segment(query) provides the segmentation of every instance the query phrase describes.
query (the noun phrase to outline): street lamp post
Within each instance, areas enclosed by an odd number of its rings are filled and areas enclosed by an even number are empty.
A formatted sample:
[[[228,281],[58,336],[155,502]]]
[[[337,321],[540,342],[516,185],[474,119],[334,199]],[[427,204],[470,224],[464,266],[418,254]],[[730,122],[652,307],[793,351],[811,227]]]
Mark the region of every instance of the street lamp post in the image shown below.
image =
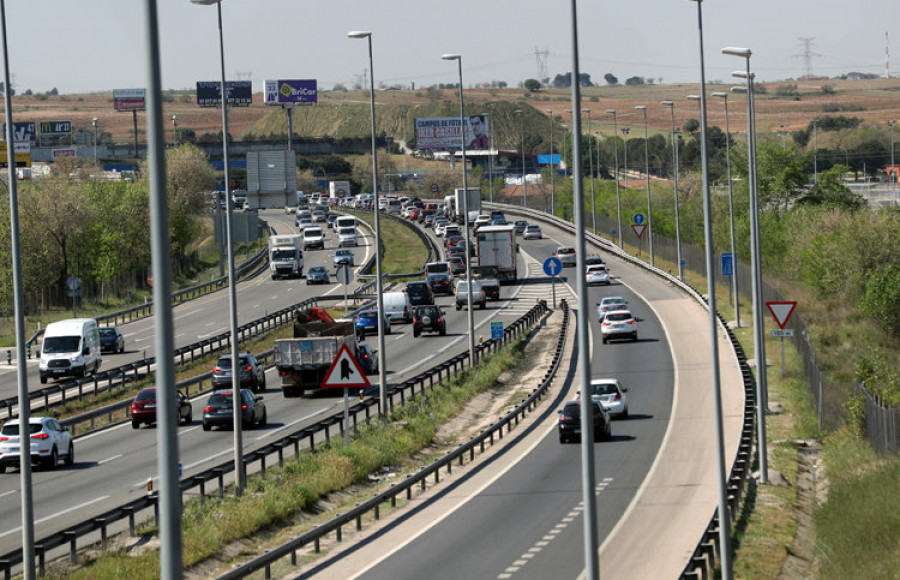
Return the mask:
[[[468,194],[467,179],[466,145],[464,135],[461,136],[462,165],[464,194],[463,198],[464,230],[466,254],[467,314],[470,367],[474,367],[476,360],[474,326],[473,301],[471,263],[471,254],[469,230]],[[459,78],[459,98],[461,127],[464,127],[464,120],[463,81],[461,59],[461,54],[443,54],[441,59],[451,61],[457,61]],[[524,168],[524,156],[523,158],[523,170]]]
[[[374,97],[374,74],[372,44],[372,33],[368,31],[350,31],[347,36],[351,38],[366,38],[368,45],[368,50],[370,74],[370,82],[371,144],[373,164],[373,180],[372,185],[374,200],[373,208],[376,244],[376,306],[378,313],[378,347],[379,399],[379,409],[382,420],[387,417],[386,396],[386,352],[384,338],[385,329],[384,325],[383,278],[380,227],[378,178]]]
[[[815,118],[812,122],[813,128],[813,138],[814,144],[813,148],[814,158],[814,182],[817,186],[818,182],[817,157],[817,128],[819,123],[819,119]],[[892,163],[893,165],[893,158]],[[893,138],[892,141],[893,144]]]
[[[764,325],[762,307],[762,284],[760,247],[757,178],[755,107],[753,85],[755,76],[750,70],[751,50],[746,48],[727,47],[722,49],[723,54],[735,56],[745,59],[746,71],[735,71],[732,76],[746,79],[747,104],[750,220],[752,308],[754,320],[754,344],[757,372],[757,422],[758,430],[757,439],[761,484],[768,484],[768,469],[765,412],[767,408],[767,372],[764,335]]]
[[[94,117],[92,120],[93,134],[93,155],[95,163],[96,164],[98,160],[97,151],[98,123],[98,118]]]
[[[725,122],[726,128],[725,134],[726,138],[726,160],[729,198],[730,233],[732,264],[732,283],[730,287],[733,295],[733,302],[736,328],[740,328],[740,318],[738,284],[738,273],[735,234],[735,227],[733,203],[733,184],[730,157],[730,135],[728,115],[728,92],[713,92],[712,96],[724,99]]]
[[[781,137],[782,147],[783,150],[786,149],[786,143],[785,139],[786,135],[785,126],[784,124],[780,124],[779,127],[779,132]]]
[[[672,129],[673,158],[674,170],[673,174],[674,182],[674,196],[676,229],[676,243],[678,266],[679,278],[683,283],[684,279],[684,269],[680,231],[679,203],[678,190],[679,163],[678,150],[678,139],[676,134],[676,130],[674,112],[674,101],[661,101],[662,105],[670,108],[671,113]]]
[[[895,189],[895,185],[897,181],[897,177],[895,172],[894,157],[894,129],[895,121],[888,121],[888,125],[890,129],[891,143],[891,166],[892,190]]]
[[[648,130],[648,123],[646,106],[634,106],[634,108],[643,112],[645,129],[645,165],[648,211],[647,224],[650,260],[651,266],[655,266],[655,261],[653,241],[653,225],[649,165]]]
[[[613,115],[614,129],[613,136],[614,142],[615,170],[616,188],[617,210],[617,224],[618,244],[621,249],[623,244],[622,237],[621,200],[620,191],[619,161],[618,154],[618,133],[616,113],[616,109],[608,109],[605,113]]]
[[[592,213],[592,233],[596,233],[596,217],[594,179],[593,156],[592,142],[593,138],[591,132],[592,131],[591,114],[591,110],[587,108],[580,109],[583,113],[587,113],[589,125],[588,133],[589,141],[589,168],[591,176]]]
[[[524,145],[524,112],[516,108],[515,113],[520,119],[521,145],[522,174],[523,184],[523,206],[527,208],[527,184],[526,167]]]
[[[490,200],[493,204],[493,161],[494,156],[493,152],[495,147],[493,136],[494,114],[494,103],[489,104],[490,113],[488,129],[489,133],[489,140],[490,144],[489,151],[489,177],[488,175]]]
[[[623,139],[624,161],[624,179],[624,187],[628,190],[628,150],[627,139],[630,132],[630,127],[623,127],[621,130],[624,136]]]
[[[553,117],[551,109],[545,109],[545,112],[549,114],[550,130],[550,166],[551,172],[550,176],[551,180],[551,196],[550,213],[553,213],[553,209],[555,204],[555,170],[553,160]]]
[[[173,144],[176,148],[177,146],[177,115],[172,115],[173,131]]]
[[[241,407],[238,403],[240,396],[239,353],[235,263],[233,247],[233,215],[230,188],[230,178],[228,158],[228,115],[224,47],[222,20],[221,0],[191,0],[192,3],[200,5],[217,5],[221,76],[220,94],[223,124],[223,155],[226,216],[226,233],[229,291],[230,334],[233,411],[233,431],[235,474],[235,494],[241,496],[246,485],[246,469],[242,457],[242,420]]]

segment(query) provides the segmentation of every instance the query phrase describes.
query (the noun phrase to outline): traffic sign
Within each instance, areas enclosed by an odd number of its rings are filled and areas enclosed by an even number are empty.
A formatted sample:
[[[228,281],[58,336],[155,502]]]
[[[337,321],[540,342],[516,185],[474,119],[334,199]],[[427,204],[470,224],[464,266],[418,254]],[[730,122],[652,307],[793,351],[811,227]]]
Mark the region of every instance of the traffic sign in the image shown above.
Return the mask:
[[[431,192],[434,193],[438,193],[439,191],[439,187],[437,183],[432,183],[430,187]]]
[[[353,273],[349,265],[340,263],[336,271],[336,277],[339,282],[344,285],[350,284],[353,280]]]
[[[545,273],[549,276],[557,276],[562,270],[562,264],[560,260],[554,256],[551,256],[544,261],[543,265],[543,269]]]
[[[646,226],[641,224],[632,224],[632,228],[635,233],[638,237],[639,238],[641,238]]]
[[[633,222],[638,225],[643,224],[645,220],[645,216],[641,213],[635,213],[633,217]]]
[[[504,332],[503,331],[503,321],[498,321],[496,322],[491,322],[491,339],[503,339]]]
[[[774,329],[770,331],[771,337],[776,338],[794,337],[794,329]]]
[[[766,302],[767,307],[771,313],[779,327],[779,328],[783,329],[790,317],[797,304],[797,301],[783,302]]]
[[[342,344],[340,349],[327,373],[322,383],[322,388],[367,388],[371,385],[368,379],[361,369],[355,358],[346,344]]]
[[[721,261],[722,275],[727,277],[729,276],[733,276],[733,260],[732,253],[728,252],[723,252],[721,255]]]

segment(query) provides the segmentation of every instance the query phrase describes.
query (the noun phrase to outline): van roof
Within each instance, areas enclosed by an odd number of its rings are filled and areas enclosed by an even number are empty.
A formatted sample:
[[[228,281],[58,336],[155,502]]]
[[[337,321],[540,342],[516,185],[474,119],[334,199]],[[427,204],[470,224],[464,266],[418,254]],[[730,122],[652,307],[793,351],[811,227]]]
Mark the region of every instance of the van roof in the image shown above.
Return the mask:
[[[75,319],[68,319],[50,323],[45,327],[44,336],[62,336],[74,334],[81,334],[81,329],[85,326],[92,324],[96,327],[96,320],[91,318],[79,318]]]

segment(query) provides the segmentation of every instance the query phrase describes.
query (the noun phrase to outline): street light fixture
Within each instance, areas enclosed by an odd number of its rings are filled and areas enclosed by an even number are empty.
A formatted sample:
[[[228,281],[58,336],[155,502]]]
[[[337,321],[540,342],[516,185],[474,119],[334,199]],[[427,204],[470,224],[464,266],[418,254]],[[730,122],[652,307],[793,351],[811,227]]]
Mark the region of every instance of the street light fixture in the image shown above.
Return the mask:
[[[584,108],[580,110],[584,113],[587,113],[589,124],[588,134],[589,140],[589,168],[591,175],[592,214],[592,232],[596,234],[597,231],[596,226],[596,214],[595,201],[596,199],[594,187],[593,151],[592,146],[593,139],[592,134],[591,111],[589,108]]]
[[[372,33],[368,31],[352,31],[348,33],[348,37],[358,39],[363,38],[367,39],[370,70],[371,145],[373,164],[373,180],[372,185],[374,200],[373,207],[376,244],[376,306],[379,314],[377,318],[378,330],[378,346],[379,398],[379,411],[382,419],[387,418],[386,395],[386,352],[384,338],[385,329],[383,319],[384,315],[382,267],[379,204],[379,196],[376,139],[375,111],[374,98],[374,76],[372,42]]]
[[[757,439],[761,484],[768,484],[768,469],[765,412],[767,408],[767,375],[762,304],[762,281],[761,268],[757,174],[754,84],[754,75],[750,70],[751,50],[746,48],[728,47],[722,49],[723,54],[745,58],[746,70],[733,72],[733,76],[746,79],[747,107],[749,181],[750,210],[752,311],[754,319],[754,346],[757,370],[757,394],[758,432]]]
[[[235,494],[241,496],[246,485],[246,469],[242,457],[242,416],[240,407],[237,403],[240,393],[238,328],[235,265],[233,246],[233,215],[230,188],[230,179],[228,157],[228,115],[223,32],[222,27],[222,19],[221,0],[189,0],[194,4],[207,6],[215,4],[217,8],[219,37],[221,76],[220,94],[223,124],[223,151],[225,202],[226,210],[226,236],[229,286],[229,304],[231,361],[233,404],[233,426],[234,458],[236,479],[235,484]]]
[[[732,280],[731,289],[733,296],[733,300],[736,328],[740,328],[740,318],[738,284],[738,264],[736,251],[735,232],[734,210],[733,205],[733,186],[731,165],[730,158],[730,135],[728,115],[728,92],[713,92],[712,96],[724,99],[725,122],[726,128],[725,134],[726,138],[726,160],[729,196],[730,233],[732,265]]]
[[[621,249],[623,244],[622,237],[621,201],[620,190],[619,163],[618,152],[618,133],[616,113],[616,109],[608,109],[604,112],[613,116],[614,128],[613,136],[615,152],[615,168],[616,188],[617,210],[617,222],[618,244]]]
[[[93,155],[95,163],[96,164],[98,160],[97,151],[98,123],[98,118],[94,117],[92,120],[93,134],[94,132],[93,138],[94,136],[93,143]]]
[[[550,208],[552,214],[555,203],[555,170],[553,160],[553,120],[552,109],[545,109],[544,111],[548,113],[550,125],[550,166],[551,172],[550,176],[551,180],[551,201]]]
[[[655,266],[655,260],[653,242],[653,225],[649,165],[648,130],[647,111],[646,106],[634,106],[634,108],[643,112],[645,131],[645,165],[646,179],[647,199],[648,209],[647,224],[649,247],[650,260],[651,266]]]
[[[523,206],[527,208],[527,182],[526,169],[524,145],[524,115],[522,110],[517,109],[513,112],[520,118],[521,140],[522,177],[523,181]]]
[[[680,232],[679,201],[678,192],[679,159],[678,148],[678,139],[676,133],[674,110],[674,101],[660,101],[662,105],[670,108],[671,113],[672,131],[673,155],[674,173],[673,171],[674,183],[674,194],[676,229],[676,242],[678,266],[679,278],[683,283],[684,279],[684,263],[682,253],[682,246]]]
[[[463,175],[463,187],[464,191],[463,198],[464,231],[466,254],[467,314],[470,367],[474,367],[476,360],[474,325],[472,280],[471,265],[471,254],[469,228],[468,193],[467,178],[466,145],[464,136],[461,132],[462,169]],[[441,59],[451,61],[457,61],[459,78],[459,98],[461,130],[465,126],[464,111],[462,66],[461,61],[462,57],[458,54],[443,54]],[[524,180],[524,156],[523,158],[523,182]]]

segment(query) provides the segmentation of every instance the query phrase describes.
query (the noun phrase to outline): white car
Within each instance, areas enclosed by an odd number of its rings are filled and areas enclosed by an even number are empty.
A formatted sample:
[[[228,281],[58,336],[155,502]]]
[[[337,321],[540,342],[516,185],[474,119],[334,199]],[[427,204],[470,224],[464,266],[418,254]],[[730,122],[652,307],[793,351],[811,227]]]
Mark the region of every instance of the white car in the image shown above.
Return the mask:
[[[608,271],[604,265],[591,265],[586,268],[586,283],[588,286],[601,284],[606,285],[611,285],[611,278]]]
[[[315,227],[311,217],[307,216],[302,216],[297,218],[296,223],[296,227],[299,233],[303,231],[309,227]]]
[[[523,239],[542,239],[542,232],[540,226],[536,224],[530,224],[525,227],[523,235]]]
[[[615,310],[627,310],[628,303],[622,296],[610,296],[602,298],[600,302],[597,305],[598,318],[602,321],[602,320],[607,312]]]
[[[628,310],[614,310],[606,313],[601,322],[601,334],[603,343],[607,344],[609,340],[618,339],[629,339],[635,342],[638,340],[637,325],[637,321]]]
[[[574,247],[566,247],[560,246],[555,253],[555,257],[559,259],[563,267],[576,265],[576,251]]]
[[[592,379],[590,385],[592,399],[600,403],[603,407],[607,409],[611,416],[627,418],[629,413],[628,404],[626,393],[629,389],[623,385],[618,379],[612,378],[604,378],[600,379]],[[579,389],[576,396],[580,399],[581,394]]]
[[[356,228],[350,227],[342,227],[338,229],[338,244],[340,247],[349,246],[358,246],[358,238]]]
[[[324,249],[324,244],[325,234],[321,227],[313,226],[315,227],[308,227],[303,230],[303,250],[305,251],[309,249]]]
[[[74,449],[72,437],[66,427],[61,426],[54,417],[37,417],[29,418],[28,434],[30,441],[30,456],[32,464],[40,464],[55,470],[61,457],[67,465],[72,465],[74,461]],[[20,465],[21,449],[20,423],[17,417],[7,422],[0,430],[0,473],[4,473],[7,467]]]

